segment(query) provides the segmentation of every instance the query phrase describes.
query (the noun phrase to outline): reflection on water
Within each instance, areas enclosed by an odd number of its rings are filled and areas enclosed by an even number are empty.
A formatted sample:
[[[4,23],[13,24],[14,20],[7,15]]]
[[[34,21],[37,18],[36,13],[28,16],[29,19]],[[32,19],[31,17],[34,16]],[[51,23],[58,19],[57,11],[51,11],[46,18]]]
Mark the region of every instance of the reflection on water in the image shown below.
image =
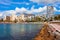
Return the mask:
[[[0,40],[32,40],[32,39],[39,31],[42,27],[42,25],[40,24],[0,24]]]

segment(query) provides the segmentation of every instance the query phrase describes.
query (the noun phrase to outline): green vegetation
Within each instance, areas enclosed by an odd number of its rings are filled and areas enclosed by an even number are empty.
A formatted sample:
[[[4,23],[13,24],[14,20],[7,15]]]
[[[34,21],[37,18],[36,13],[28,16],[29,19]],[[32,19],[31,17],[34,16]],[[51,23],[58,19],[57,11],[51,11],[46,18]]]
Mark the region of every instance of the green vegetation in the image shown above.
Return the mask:
[[[58,15],[53,18],[56,20],[60,20],[60,15]]]
[[[43,16],[36,16],[31,18],[27,18],[25,21],[20,19],[19,21],[16,19],[13,21],[7,19],[7,20],[0,19],[0,22],[16,22],[14,23],[19,22],[43,22],[55,20],[60,20],[60,15],[58,15],[53,17],[47,18]]]
[[[43,21],[41,17],[37,16],[36,17],[29,19],[29,18],[25,21],[28,22],[42,22]]]
[[[4,19],[0,19],[0,22],[4,21],[2,20]]]

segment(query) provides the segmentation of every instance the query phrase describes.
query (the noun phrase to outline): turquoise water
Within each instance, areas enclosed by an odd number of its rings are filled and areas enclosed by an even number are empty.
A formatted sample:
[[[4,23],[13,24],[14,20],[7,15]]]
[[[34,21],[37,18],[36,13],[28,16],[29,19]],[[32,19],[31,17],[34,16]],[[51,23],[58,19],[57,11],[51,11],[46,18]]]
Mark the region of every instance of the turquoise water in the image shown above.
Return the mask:
[[[42,24],[21,24],[15,23],[17,24],[0,24],[0,40],[31,40],[35,37],[33,36],[37,36],[36,35],[40,30],[42,28]]]

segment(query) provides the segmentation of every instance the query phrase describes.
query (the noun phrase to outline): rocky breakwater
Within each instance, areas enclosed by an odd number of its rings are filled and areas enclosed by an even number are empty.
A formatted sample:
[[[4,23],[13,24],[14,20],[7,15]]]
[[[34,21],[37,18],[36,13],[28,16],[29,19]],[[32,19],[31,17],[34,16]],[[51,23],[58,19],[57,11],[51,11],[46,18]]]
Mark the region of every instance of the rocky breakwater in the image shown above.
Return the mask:
[[[57,37],[49,33],[47,27],[48,27],[48,23],[44,23],[44,26],[41,30],[35,37],[33,40],[55,40],[56,38]]]

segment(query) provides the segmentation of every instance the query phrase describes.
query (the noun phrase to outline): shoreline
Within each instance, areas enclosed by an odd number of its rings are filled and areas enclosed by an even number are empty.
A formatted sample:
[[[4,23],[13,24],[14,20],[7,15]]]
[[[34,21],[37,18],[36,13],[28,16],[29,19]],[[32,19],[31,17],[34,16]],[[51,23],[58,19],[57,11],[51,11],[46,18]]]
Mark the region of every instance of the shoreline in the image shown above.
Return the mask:
[[[42,29],[40,29],[42,30],[38,32],[40,33],[37,33],[35,37],[34,36],[33,40],[60,40],[59,36],[60,38],[60,36],[56,34],[54,34],[48,31],[51,29],[48,29],[49,25],[49,23],[44,23],[44,25]],[[56,22],[58,23],[60,23],[60,22]],[[55,23],[55,22],[51,22],[54,23]]]
[[[16,23],[23,24],[43,24],[45,22],[18,22]],[[6,24],[17,24],[14,22],[0,22],[1,25],[1,23]]]
[[[44,25],[40,32],[32,39],[35,40],[55,40],[54,36],[48,32],[47,26],[48,28],[48,23],[44,23]]]

